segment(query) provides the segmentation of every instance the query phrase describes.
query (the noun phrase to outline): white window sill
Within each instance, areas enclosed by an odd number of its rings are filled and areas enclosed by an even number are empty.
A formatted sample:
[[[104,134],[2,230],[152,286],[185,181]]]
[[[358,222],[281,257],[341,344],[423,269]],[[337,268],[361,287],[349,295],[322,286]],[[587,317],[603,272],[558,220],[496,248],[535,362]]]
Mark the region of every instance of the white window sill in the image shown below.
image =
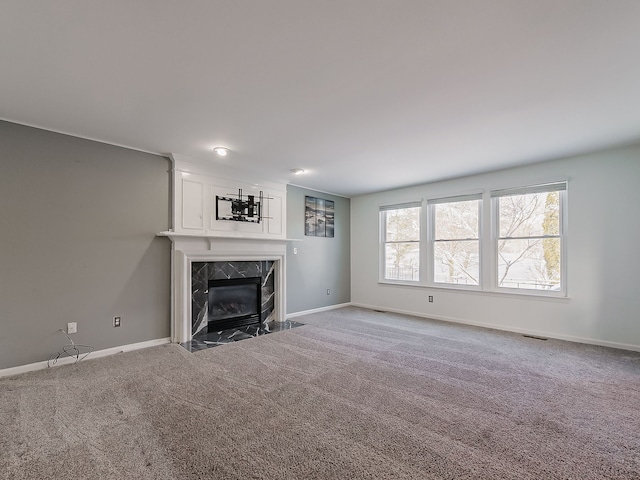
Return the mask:
[[[446,291],[452,293],[460,293],[485,296],[492,296],[504,298],[518,298],[534,300],[551,301],[559,301],[564,302],[570,300],[570,297],[559,292],[548,294],[541,293],[534,291],[488,290],[483,290],[478,287],[468,287],[448,285],[441,285],[433,284],[429,285],[417,282],[379,280],[378,284],[382,286],[409,287],[428,289],[433,290]]]

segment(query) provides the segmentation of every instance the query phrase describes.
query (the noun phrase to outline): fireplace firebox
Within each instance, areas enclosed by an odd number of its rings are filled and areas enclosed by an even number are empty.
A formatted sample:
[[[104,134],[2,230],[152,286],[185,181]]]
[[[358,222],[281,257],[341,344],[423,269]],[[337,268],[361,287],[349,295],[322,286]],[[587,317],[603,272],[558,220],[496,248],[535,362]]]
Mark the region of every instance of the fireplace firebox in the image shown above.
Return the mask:
[[[261,277],[249,277],[247,278],[237,278],[208,281],[208,317],[207,330],[211,332],[248,325],[261,323]]]

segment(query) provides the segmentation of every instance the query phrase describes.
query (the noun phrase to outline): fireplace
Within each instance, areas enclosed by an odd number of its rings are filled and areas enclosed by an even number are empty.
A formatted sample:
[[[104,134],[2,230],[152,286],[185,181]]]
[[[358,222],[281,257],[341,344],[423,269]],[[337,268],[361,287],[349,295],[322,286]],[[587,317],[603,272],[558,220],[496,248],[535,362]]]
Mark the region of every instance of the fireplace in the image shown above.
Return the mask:
[[[260,320],[264,323],[273,321],[284,322],[286,315],[285,281],[286,265],[285,260],[288,244],[286,223],[287,185],[284,181],[275,181],[222,165],[214,165],[209,161],[171,153],[171,218],[172,230],[158,233],[172,241],[171,267],[172,271],[171,292],[172,315],[171,342],[182,343],[189,341],[200,332],[208,331],[208,281],[227,278],[250,277],[262,277]],[[225,196],[240,189],[252,195],[264,191],[263,215],[260,223],[220,220],[215,207],[216,197]]]
[[[160,235],[169,237],[173,242],[172,269],[172,342],[181,343],[189,341],[200,332],[204,333],[208,331],[208,280],[261,277],[261,303],[260,322],[265,323],[273,321],[285,322],[285,304],[286,306],[284,275],[286,271],[285,259],[287,240],[264,239],[260,238],[222,238],[165,232]]]
[[[207,298],[208,322],[207,330],[211,332],[248,325],[261,323],[261,277],[250,277],[248,278],[233,278],[208,281],[208,293]]]

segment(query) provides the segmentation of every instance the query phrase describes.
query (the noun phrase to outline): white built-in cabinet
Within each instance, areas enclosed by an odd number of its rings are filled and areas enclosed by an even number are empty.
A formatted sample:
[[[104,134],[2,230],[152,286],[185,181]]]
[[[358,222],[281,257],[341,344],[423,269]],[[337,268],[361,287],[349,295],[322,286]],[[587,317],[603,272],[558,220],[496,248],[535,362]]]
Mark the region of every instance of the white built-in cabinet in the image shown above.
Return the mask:
[[[186,179],[182,179],[182,228],[186,230],[204,230],[204,185],[202,182],[192,181]]]
[[[216,166],[211,163],[174,154],[172,156],[173,164],[173,229],[177,233],[212,236],[264,238],[282,239],[286,238],[286,184],[272,181],[260,181],[229,169]],[[254,195],[257,200],[262,190],[263,198],[262,212],[263,218],[260,223],[240,222],[216,219],[216,197],[236,197],[240,188],[244,195]]]

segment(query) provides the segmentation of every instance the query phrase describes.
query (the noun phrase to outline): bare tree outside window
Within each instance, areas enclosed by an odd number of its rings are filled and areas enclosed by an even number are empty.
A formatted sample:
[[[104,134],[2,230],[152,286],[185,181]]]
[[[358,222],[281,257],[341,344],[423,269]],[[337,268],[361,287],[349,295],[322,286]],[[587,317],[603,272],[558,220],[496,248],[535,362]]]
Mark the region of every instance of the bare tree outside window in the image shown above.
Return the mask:
[[[420,255],[420,207],[407,207],[403,208],[385,210],[383,215],[385,229],[384,234],[385,238],[384,253],[385,262],[384,269],[384,279],[392,280],[419,281]]]
[[[434,282],[443,283],[463,285],[479,285],[479,264],[480,258],[479,235],[479,215],[480,199],[462,201],[444,202],[435,203],[431,206],[434,218],[433,252]]]
[[[412,282],[417,285],[495,291],[547,296],[566,296],[566,229],[567,181],[493,190],[486,192],[428,199],[425,212],[422,201],[380,207],[380,281],[401,282]],[[482,267],[482,259],[493,260],[493,265]],[[483,285],[483,279],[491,280],[490,285]],[[421,278],[421,269],[428,278]]]
[[[539,192],[500,196],[498,200],[499,216],[499,234],[497,250],[498,260],[498,287],[544,290],[559,290],[561,282],[561,251],[560,196],[562,192],[554,190],[546,192]]]

